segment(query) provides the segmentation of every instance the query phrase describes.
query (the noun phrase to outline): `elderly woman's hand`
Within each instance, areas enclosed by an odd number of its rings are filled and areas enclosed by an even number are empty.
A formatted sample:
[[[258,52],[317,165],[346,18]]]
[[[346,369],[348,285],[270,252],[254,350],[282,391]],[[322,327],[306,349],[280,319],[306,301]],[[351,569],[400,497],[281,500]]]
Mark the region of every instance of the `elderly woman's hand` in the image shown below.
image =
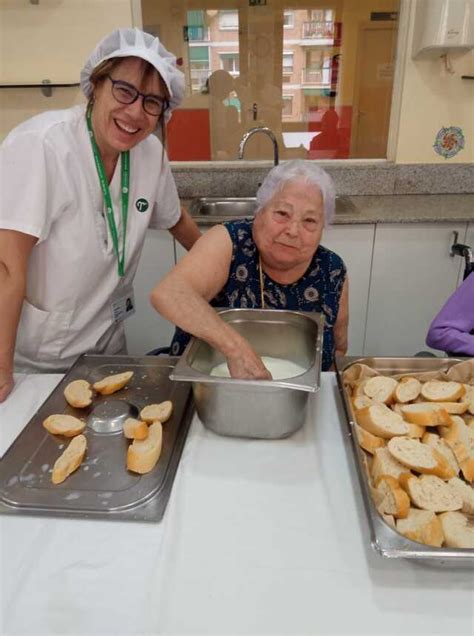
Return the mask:
[[[227,358],[227,362],[231,377],[242,379],[256,379],[271,380],[272,378],[271,374],[264,365],[261,359],[253,350],[250,346],[248,348],[244,348],[236,354],[230,355]]]

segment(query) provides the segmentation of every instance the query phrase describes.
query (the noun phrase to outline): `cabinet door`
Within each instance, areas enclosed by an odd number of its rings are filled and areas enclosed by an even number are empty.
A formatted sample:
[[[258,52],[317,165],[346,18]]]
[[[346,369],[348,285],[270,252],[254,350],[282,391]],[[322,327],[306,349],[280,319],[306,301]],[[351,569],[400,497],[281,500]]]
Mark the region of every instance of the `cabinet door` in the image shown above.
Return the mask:
[[[344,261],[347,268],[349,284],[349,308],[348,355],[363,355],[368,298],[373,244],[375,231],[375,224],[349,225],[334,225],[324,230],[322,240],[323,245],[337,253]]]
[[[449,257],[453,231],[458,231],[460,237],[465,236],[466,224],[425,223],[421,224],[378,224],[376,230],[367,322],[366,342],[364,351],[365,355],[382,356],[410,356],[427,349],[425,339],[431,321],[449,296],[455,290],[461,266],[461,260]]]
[[[181,246],[182,245],[175,240],[174,241],[174,253],[175,263],[176,263],[188,252],[185,248]],[[198,223],[199,230],[200,230],[203,235],[211,226],[207,225],[202,225]]]
[[[148,230],[143,250],[134,283],[136,312],[132,317],[125,321],[125,328],[129,354],[134,355],[142,355],[156,348],[169,345],[174,331],[174,326],[154,310],[149,301],[149,294],[155,285],[174,265],[174,253],[173,238],[169,232],[161,230]]]

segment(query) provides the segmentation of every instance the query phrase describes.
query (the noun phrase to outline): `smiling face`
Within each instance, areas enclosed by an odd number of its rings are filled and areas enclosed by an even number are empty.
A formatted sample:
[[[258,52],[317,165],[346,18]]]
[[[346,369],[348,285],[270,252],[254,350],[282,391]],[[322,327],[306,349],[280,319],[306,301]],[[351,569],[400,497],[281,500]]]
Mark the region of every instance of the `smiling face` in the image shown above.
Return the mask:
[[[123,104],[117,101],[112,92],[112,83],[109,78],[103,77],[97,84],[94,91],[94,100],[92,114],[92,120],[95,137],[103,159],[113,159],[121,152],[131,149],[154,131],[160,118],[149,114],[142,108],[143,100],[140,95],[133,104]],[[111,79],[124,81],[137,89],[143,94],[166,98],[165,89],[161,79],[157,72],[147,73],[147,64],[139,58],[129,57],[118,62],[110,73]]]
[[[325,219],[324,214],[323,198],[320,190],[301,179],[286,182],[274,195],[264,208],[260,210],[255,219],[253,229],[253,236],[262,258],[266,271],[273,277],[272,271],[279,273],[285,278],[290,280],[299,278],[307,268],[320,242]]]

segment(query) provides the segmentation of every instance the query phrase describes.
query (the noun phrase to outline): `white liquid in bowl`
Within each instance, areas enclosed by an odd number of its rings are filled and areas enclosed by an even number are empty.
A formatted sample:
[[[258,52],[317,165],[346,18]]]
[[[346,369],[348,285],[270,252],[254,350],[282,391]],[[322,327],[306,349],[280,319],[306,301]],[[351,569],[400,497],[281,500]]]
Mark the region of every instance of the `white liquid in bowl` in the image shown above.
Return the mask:
[[[263,356],[262,361],[265,366],[270,372],[274,380],[278,380],[291,378],[304,373],[307,369],[291,361],[267,356]],[[224,362],[212,368],[210,375],[218,377],[229,378],[230,374],[226,362]]]

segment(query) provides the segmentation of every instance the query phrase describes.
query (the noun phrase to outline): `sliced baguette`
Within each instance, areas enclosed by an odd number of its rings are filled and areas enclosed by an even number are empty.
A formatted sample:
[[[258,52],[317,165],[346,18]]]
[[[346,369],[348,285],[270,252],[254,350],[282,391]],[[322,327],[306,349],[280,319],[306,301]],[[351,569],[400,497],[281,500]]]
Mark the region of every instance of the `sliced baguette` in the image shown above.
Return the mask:
[[[426,427],[422,426],[418,424],[407,422],[407,423],[409,430],[407,436],[411,438],[421,438],[425,435],[426,431]]]
[[[51,433],[65,436],[66,437],[73,437],[83,432],[86,427],[86,423],[71,415],[59,414],[50,415],[50,416],[43,421],[43,425],[46,430]]]
[[[393,401],[394,393],[398,383],[394,378],[383,376],[376,376],[369,379],[364,386],[364,391],[365,395],[377,402],[381,402],[387,404],[391,403]]]
[[[87,441],[85,436],[81,434],[75,437],[71,441],[59,458],[55,462],[52,473],[52,483],[57,484],[62,483],[67,477],[79,467],[83,460],[87,447]]]
[[[385,442],[383,438],[378,437],[367,431],[361,427],[359,425],[355,424],[356,433],[358,440],[360,446],[365,450],[371,454],[373,454],[377,448],[381,448],[385,446]]]
[[[467,517],[463,513],[457,512],[446,512],[439,515],[439,517],[445,538],[445,544],[449,547],[474,549],[474,527]]]
[[[374,453],[374,458],[370,470],[373,483],[375,484],[382,476],[389,475],[398,480],[401,474],[409,472],[407,468],[392,456],[386,447],[382,448],[376,449]]]
[[[411,423],[423,426],[438,426],[440,425],[449,426],[451,422],[449,413],[442,405],[438,403],[421,402],[410,404],[402,405],[400,409],[403,419]]]
[[[423,398],[431,402],[455,402],[464,395],[465,391],[464,387],[460,382],[432,380],[423,384],[421,391],[421,394]]]
[[[127,457],[127,466],[128,470],[140,474],[144,474],[150,472],[156,464],[160,456],[162,445],[162,427],[161,422],[157,421],[149,426],[148,438],[141,440],[134,440],[128,448]]]
[[[463,480],[455,477],[450,479],[447,483],[453,490],[462,500],[462,512],[469,514],[474,515],[474,488],[470,485],[466,484]]]
[[[355,410],[358,410],[365,407],[370,405],[373,404],[373,400],[367,396],[365,395],[360,395],[362,396],[357,396],[352,399],[352,404]]]
[[[469,428],[461,417],[457,416],[452,416],[452,425],[449,427],[439,427],[439,431],[441,436],[446,442],[452,450],[457,460],[462,473],[466,480],[470,482],[474,481],[474,451],[471,446],[471,434]]]
[[[110,395],[120,390],[125,387],[133,376],[135,372],[129,371],[118,374],[107,376],[101,380],[93,384],[94,390],[103,395]]]
[[[92,397],[93,395],[90,383],[85,380],[75,380],[67,385],[64,391],[64,396],[69,405],[75,408],[84,408],[88,406],[92,403]]]
[[[158,404],[152,404],[145,407],[141,410],[140,414],[140,418],[144,421],[148,423],[152,423],[158,421],[163,424],[170,418],[173,410],[173,405],[171,401],[167,400],[162,402]]]
[[[423,475],[419,478],[413,475],[408,476],[402,475],[400,479],[400,484],[409,496],[414,505],[421,509],[436,512],[440,512],[460,510],[463,504],[462,499],[445,481],[434,475]]]
[[[396,437],[388,441],[387,448],[390,453],[398,462],[415,471],[426,474],[432,474],[440,477],[443,479],[449,479],[455,476],[455,472],[452,470],[447,461],[436,449],[423,443],[416,439],[412,439],[404,437]]]
[[[357,423],[364,429],[377,436],[388,439],[398,435],[404,435],[408,434],[408,427],[401,416],[393,411],[383,403],[376,403],[361,409],[356,412]]]
[[[145,422],[132,418],[127,418],[123,424],[123,428],[124,434],[127,439],[133,439],[142,440],[147,438],[149,433],[148,426]]]
[[[436,514],[430,511],[422,510],[411,508],[406,518],[397,520],[396,524],[396,528],[399,533],[411,540],[428,545],[439,547],[443,544],[444,536],[441,523]]]
[[[422,438],[422,442],[434,448],[443,455],[454,472],[457,476],[460,470],[459,465],[455,456],[452,450],[448,444],[440,436],[435,433],[431,432],[426,432]]]
[[[403,518],[407,516],[410,508],[410,500],[406,492],[400,488],[398,481],[394,477],[387,475],[383,475],[378,480],[376,484],[376,489],[382,493],[382,500],[378,507],[378,511],[382,514],[388,514],[393,516],[396,518]]]
[[[405,403],[410,402],[418,398],[420,394],[422,385],[418,379],[411,377],[404,377],[400,379],[400,380],[395,390],[395,398],[396,402],[401,403]]]
[[[471,414],[474,415],[474,385],[464,384],[465,391],[465,395],[463,397],[463,401],[467,402],[468,403],[468,407],[467,411]]]

